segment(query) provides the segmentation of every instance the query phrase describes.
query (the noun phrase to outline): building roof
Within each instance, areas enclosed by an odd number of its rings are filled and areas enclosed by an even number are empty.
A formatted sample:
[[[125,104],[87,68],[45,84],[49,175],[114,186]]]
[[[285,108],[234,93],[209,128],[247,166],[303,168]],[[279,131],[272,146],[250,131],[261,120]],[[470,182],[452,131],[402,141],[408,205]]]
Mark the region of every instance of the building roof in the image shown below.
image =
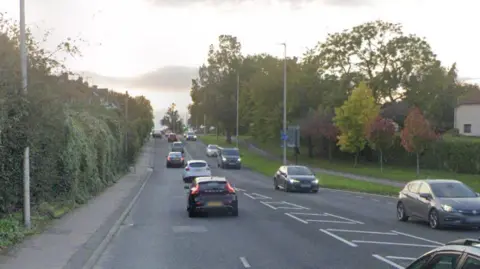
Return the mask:
[[[466,105],[480,105],[480,91],[478,90],[473,90],[458,99],[457,104],[457,106]]]

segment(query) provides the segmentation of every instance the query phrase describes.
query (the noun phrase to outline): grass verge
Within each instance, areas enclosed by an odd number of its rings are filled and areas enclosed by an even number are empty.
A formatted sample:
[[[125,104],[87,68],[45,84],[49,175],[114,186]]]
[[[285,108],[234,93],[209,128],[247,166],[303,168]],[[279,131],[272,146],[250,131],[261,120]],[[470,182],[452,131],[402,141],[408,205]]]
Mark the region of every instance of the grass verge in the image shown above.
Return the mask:
[[[329,188],[346,190],[370,193],[388,195],[397,195],[400,190],[400,188],[392,186],[350,179],[344,177],[322,174],[319,178],[321,186],[325,188]],[[243,165],[262,174],[263,174],[270,178],[277,170],[281,163],[280,161],[270,160],[248,150],[247,148],[240,146],[242,157],[242,161]],[[202,136],[198,138],[206,144],[216,144],[222,146],[233,146],[226,143],[223,137],[219,137],[217,141],[217,136]]]

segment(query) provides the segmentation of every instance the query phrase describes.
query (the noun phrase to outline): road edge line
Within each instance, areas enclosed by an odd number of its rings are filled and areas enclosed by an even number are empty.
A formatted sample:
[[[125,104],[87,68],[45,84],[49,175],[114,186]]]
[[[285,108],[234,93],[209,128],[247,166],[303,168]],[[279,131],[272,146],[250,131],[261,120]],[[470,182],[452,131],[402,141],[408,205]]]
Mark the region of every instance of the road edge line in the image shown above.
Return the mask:
[[[150,178],[153,173],[153,170],[148,171],[144,181],[134,197],[128,205],[126,209],[124,210],[119,218],[115,223],[110,229],[108,233],[94,251],[87,261],[82,267],[82,269],[92,269],[96,264],[101,256],[104,252],[108,245],[111,241],[118,231],[122,223],[126,218],[132,209]]]

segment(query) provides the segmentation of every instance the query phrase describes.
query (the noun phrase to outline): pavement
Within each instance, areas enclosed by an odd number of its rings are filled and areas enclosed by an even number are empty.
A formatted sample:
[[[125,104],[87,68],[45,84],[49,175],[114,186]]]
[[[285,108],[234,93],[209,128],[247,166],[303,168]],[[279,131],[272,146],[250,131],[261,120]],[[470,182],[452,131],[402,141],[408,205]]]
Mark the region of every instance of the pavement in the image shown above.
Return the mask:
[[[168,144],[163,140],[158,140],[155,150],[153,173],[142,184],[143,188],[132,188],[129,199],[136,201],[126,217],[106,222],[103,226],[121,221],[112,239],[105,248],[98,251],[98,246],[106,234],[91,234],[88,240],[80,240],[80,230],[91,221],[97,222],[96,217],[100,218],[100,212],[90,212],[93,216],[83,216],[78,224],[70,223],[69,231],[78,235],[77,248],[66,266],[60,267],[60,260],[65,261],[67,249],[71,248],[73,238],[63,234],[44,242],[40,249],[57,249],[59,256],[54,257],[44,250],[45,258],[31,251],[16,259],[17,263],[5,267],[0,263],[2,269],[18,268],[27,269],[60,268],[87,269],[129,269],[133,268],[150,269],[228,269],[253,268],[298,269],[362,269],[403,268],[414,259],[429,250],[452,240],[468,237],[477,237],[478,230],[432,230],[423,222],[400,222],[396,220],[395,199],[390,197],[326,189],[322,189],[317,193],[287,193],[273,189],[273,180],[248,169],[236,170],[225,170],[217,168],[215,158],[206,158],[205,147],[201,142],[187,142],[187,159],[207,159],[214,175],[227,177],[238,191],[239,199],[239,217],[223,216],[212,216],[190,219],[186,210],[186,195],[181,178],[182,168],[165,168],[165,156],[168,151]],[[82,267],[93,253],[99,253],[91,267]],[[20,259],[40,262],[23,263]],[[109,205],[118,203],[113,199]],[[47,259],[52,259],[48,268]],[[103,211],[103,215],[109,215],[107,211]],[[82,246],[78,246],[81,241],[85,241]]]

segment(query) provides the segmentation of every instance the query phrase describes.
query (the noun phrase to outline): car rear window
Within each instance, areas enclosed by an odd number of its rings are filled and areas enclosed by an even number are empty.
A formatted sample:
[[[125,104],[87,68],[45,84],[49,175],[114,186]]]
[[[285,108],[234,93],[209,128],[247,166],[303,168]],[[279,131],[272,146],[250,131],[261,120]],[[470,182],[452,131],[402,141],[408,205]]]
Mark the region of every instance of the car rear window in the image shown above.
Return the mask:
[[[207,165],[207,164],[203,162],[192,162],[188,164],[190,165],[188,166],[195,168],[199,168],[208,166]]]
[[[180,153],[174,152],[176,153],[170,153],[169,156],[172,157],[182,157],[182,154]]]
[[[201,182],[199,185],[199,189],[203,191],[206,190],[222,190],[226,188],[226,182],[222,181],[210,181],[206,182]]]

